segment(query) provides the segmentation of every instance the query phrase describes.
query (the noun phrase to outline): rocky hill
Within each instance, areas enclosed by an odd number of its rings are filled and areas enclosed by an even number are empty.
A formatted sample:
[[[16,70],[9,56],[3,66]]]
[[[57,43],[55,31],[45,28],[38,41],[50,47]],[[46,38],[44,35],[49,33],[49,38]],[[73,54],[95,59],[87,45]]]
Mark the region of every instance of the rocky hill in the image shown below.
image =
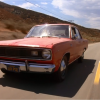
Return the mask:
[[[2,2],[0,2],[0,24],[1,22],[0,27],[0,34],[1,34],[2,34],[3,30],[6,30],[6,33],[9,34],[11,33],[9,32],[13,32],[14,33],[12,37],[12,35],[9,35],[9,38],[6,37],[6,35],[3,36],[4,37],[3,39],[9,39],[22,38],[25,36],[31,27],[37,24],[52,23],[67,23],[67,24],[70,22],[60,20],[60,19],[49,16],[44,14],[29,10],[24,9],[19,7],[6,4]],[[100,30],[87,28],[83,27],[73,23],[69,23],[72,24],[76,25],[79,28],[80,32],[82,35],[82,37],[89,40],[89,42],[96,42],[100,41]],[[1,39],[3,38],[1,37],[0,38]],[[2,36],[3,35],[1,35],[0,36]],[[11,37],[13,38],[10,38]]]

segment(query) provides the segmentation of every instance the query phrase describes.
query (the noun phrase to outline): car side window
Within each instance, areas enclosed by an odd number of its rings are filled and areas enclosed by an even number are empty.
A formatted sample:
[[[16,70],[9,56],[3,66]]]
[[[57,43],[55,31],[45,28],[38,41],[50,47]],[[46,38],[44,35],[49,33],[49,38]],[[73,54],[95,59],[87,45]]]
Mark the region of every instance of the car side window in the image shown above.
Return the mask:
[[[81,38],[80,34],[77,28],[75,28],[75,29],[77,36],[78,39],[82,39]]]
[[[72,27],[71,30],[72,34],[72,38],[75,38],[76,36],[76,32],[74,27]]]

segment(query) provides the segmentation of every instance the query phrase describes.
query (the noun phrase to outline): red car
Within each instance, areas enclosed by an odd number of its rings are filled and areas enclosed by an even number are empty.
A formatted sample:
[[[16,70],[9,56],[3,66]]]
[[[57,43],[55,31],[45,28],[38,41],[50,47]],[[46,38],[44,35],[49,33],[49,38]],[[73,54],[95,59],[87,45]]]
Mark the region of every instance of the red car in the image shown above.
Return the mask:
[[[18,72],[16,73],[23,72],[38,72],[49,73],[53,73],[57,80],[61,81],[65,79],[68,67],[68,65],[78,59],[79,62],[82,62],[84,55],[84,53],[88,47],[88,41],[83,39],[82,38],[80,33],[76,27],[72,25],[66,24],[46,24],[44,25],[38,25],[33,27],[29,32],[24,39],[13,40],[1,41],[0,44],[0,68],[3,73],[14,72]]]

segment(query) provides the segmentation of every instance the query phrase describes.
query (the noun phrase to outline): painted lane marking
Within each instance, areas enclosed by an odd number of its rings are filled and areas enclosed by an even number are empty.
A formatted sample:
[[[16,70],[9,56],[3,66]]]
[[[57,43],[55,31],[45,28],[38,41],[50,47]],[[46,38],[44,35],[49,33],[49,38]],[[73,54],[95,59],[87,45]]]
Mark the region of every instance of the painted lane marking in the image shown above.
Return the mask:
[[[96,72],[95,81],[94,79],[94,84],[97,85],[99,84],[100,74],[100,63],[99,61],[98,67]]]

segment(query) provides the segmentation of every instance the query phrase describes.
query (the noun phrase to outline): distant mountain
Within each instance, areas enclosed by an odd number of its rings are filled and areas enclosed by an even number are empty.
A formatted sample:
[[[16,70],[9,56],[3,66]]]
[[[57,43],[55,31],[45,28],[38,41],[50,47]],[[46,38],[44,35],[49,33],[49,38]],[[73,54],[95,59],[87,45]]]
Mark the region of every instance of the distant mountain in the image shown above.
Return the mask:
[[[30,23],[31,27],[30,27],[31,29],[32,25],[38,24],[51,23],[63,23],[72,24],[76,25],[79,29],[82,36],[82,37],[87,39],[91,42],[96,42],[100,41],[100,30],[96,29],[85,28],[85,27],[77,25],[77,24],[72,23],[65,21],[63,21],[57,18],[55,18],[51,16],[46,15],[41,13],[30,10],[27,10],[16,6],[10,5],[7,4],[0,1],[0,21],[5,20],[11,20],[11,19],[16,23],[19,21],[27,24],[28,26]],[[25,28],[21,31],[25,33],[27,33],[24,30]],[[29,29],[29,28],[27,28],[27,32]],[[15,26],[14,28],[16,28]]]
[[[11,19],[14,19],[13,15],[14,17],[16,15],[15,19],[16,17],[16,21],[18,19],[19,21],[19,17],[20,18],[28,23],[32,23],[32,22],[41,24],[42,23],[47,23],[45,22],[50,23],[55,23],[62,22],[60,23],[65,22],[61,20],[47,15],[40,13],[30,10],[27,10],[19,7],[6,4],[7,3],[0,2],[0,7],[1,9],[6,11],[7,12],[11,15],[12,15],[13,18]],[[7,16],[5,16],[9,18],[11,17]]]

